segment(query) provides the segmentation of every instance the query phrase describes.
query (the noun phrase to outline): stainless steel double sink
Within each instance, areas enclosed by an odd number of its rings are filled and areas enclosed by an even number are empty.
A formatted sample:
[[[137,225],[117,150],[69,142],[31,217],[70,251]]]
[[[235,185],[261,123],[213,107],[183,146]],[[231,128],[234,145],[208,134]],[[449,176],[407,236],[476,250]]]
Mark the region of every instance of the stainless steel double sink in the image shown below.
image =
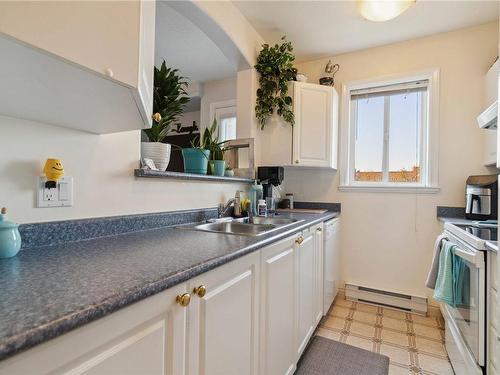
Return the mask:
[[[229,221],[218,221],[209,223],[199,224],[191,226],[181,226],[177,228],[181,229],[199,231],[218,233],[251,236],[256,236],[263,235],[276,230],[282,229],[288,226],[301,222],[302,220],[280,217],[254,217],[251,223],[248,218],[236,219]]]

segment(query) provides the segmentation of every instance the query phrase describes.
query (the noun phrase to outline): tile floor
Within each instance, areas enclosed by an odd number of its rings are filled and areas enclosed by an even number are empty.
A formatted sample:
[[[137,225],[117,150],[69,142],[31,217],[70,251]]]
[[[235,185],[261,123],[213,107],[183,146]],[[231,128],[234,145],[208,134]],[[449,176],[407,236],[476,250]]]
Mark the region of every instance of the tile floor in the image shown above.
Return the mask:
[[[444,346],[444,322],[441,318],[416,315],[361,303],[351,302],[344,299],[340,294],[336,299],[329,312],[323,319],[315,334],[368,350],[386,355],[390,358],[390,375],[409,374],[440,375],[453,374]]]

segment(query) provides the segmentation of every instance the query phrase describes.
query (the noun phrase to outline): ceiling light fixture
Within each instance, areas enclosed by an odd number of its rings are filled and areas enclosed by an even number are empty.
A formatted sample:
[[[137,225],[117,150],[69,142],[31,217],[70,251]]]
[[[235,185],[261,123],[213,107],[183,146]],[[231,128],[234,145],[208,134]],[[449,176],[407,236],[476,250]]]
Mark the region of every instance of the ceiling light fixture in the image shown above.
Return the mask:
[[[378,22],[382,22],[390,20],[397,17],[407,10],[410,6],[414,4],[416,0],[358,0],[358,10],[363,17],[371,21]]]

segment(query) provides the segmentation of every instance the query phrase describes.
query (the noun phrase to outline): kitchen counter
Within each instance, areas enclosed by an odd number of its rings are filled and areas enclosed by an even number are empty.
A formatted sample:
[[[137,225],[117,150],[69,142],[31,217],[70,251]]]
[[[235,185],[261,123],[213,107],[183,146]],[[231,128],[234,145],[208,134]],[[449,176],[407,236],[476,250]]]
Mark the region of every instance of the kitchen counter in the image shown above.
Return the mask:
[[[447,217],[438,217],[438,219],[439,221],[444,223],[461,224],[470,224],[474,222],[474,220],[464,219],[466,218]]]
[[[0,260],[0,284],[3,288],[0,303],[0,360],[60,335],[187,280],[293,234],[312,225],[338,216],[339,212],[328,212],[324,214],[289,214],[283,215],[303,221],[266,235],[255,237],[182,230],[166,227],[75,242],[28,248],[24,249],[14,258]]]

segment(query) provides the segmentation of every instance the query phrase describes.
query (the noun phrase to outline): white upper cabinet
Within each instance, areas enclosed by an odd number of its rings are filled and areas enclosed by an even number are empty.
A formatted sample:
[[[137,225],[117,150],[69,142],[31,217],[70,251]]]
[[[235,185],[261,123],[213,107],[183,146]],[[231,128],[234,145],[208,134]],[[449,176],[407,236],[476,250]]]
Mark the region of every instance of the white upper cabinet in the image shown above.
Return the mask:
[[[482,131],[484,146],[483,148],[484,152],[483,156],[484,164],[488,166],[495,166],[497,159],[497,130],[487,129],[483,129]],[[497,60],[489,70],[486,75],[486,88],[485,93],[486,101],[484,104],[484,108],[488,107],[498,99],[498,76],[500,69],[500,62]]]
[[[293,100],[293,110],[295,118],[295,123],[293,127],[276,116],[272,117],[261,133],[259,140],[262,152],[261,165],[277,165],[299,167],[311,167],[337,169],[338,137],[338,95],[334,87],[302,82],[289,82],[289,94]]]
[[[95,2],[76,1],[54,2],[0,2],[0,50],[3,57],[0,62],[0,79],[4,89],[0,90],[0,114],[13,117],[29,119],[96,133],[108,133],[150,127],[152,103],[155,24],[155,1],[136,1],[122,2],[109,1]]]
[[[293,82],[293,108],[295,116],[295,124],[293,130],[293,165],[297,166],[310,167],[337,168],[337,163],[338,95],[333,87],[307,83]]]

